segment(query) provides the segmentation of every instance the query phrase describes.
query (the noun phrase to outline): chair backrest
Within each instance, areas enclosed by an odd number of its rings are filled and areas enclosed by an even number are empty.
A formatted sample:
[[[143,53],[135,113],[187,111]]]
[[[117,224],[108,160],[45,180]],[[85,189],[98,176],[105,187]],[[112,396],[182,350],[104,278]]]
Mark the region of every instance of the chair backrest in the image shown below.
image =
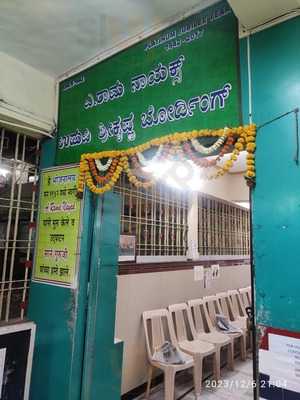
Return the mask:
[[[222,313],[230,320],[234,320],[234,317],[231,305],[231,301],[227,292],[220,292],[222,293],[218,293],[216,296],[219,302],[221,309]]]
[[[228,295],[231,301],[232,309],[234,316],[235,319],[239,317],[237,316],[241,316],[243,317],[247,316],[245,309],[245,308],[242,301],[241,296],[238,290],[229,290],[228,293]]]
[[[142,315],[146,340],[146,344],[148,356],[151,359],[156,349],[168,340],[175,346],[178,347],[177,343],[173,325],[168,310],[164,309],[157,309],[159,310],[144,311]]]
[[[216,322],[216,314],[221,314],[222,312],[216,296],[207,296],[203,298],[203,303],[206,308],[207,311],[210,319],[212,323],[213,330],[215,330]]]
[[[251,299],[248,295],[249,289],[247,288],[243,288],[239,289],[239,290],[244,307],[244,308],[252,306],[251,305]]]
[[[252,304],[252,293],[251,286],[249,286],[245,289],[247,289],[247,294],[249,301],[251,307]]]
[[[181,303],[179,304],[174,304],[169,306],[168,309],[170,313],[171,319],[174,325],[174,329],[177,341],[180,342],[188,340],[191,338],[194,338],[194,327],[191,320],[190,311],[186,303]]]
[[[191,325],[192,325],[194,329],[193,336],[195,340],[197,336],[197,334],[201,334],[207,332],[211,332],[213,329],[213,325],[208,312],[207,308],[202,299],[194,299],[187,302],[190,310],[189,314],[192,320]]]

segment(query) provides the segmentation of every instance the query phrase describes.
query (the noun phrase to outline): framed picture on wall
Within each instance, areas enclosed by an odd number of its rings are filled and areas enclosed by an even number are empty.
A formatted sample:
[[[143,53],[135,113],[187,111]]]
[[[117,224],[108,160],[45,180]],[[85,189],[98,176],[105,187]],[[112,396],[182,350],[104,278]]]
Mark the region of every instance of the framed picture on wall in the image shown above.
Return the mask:
[[[121,234],[120,236],[119,257],[119,261],[135,261],[136,257],[136,236],[132,235]]]
[[[35,335],[36,325],[32,322],[23,322],[14,324],[0,326],[0,399],[29,400],[29,392],[31,373]]]

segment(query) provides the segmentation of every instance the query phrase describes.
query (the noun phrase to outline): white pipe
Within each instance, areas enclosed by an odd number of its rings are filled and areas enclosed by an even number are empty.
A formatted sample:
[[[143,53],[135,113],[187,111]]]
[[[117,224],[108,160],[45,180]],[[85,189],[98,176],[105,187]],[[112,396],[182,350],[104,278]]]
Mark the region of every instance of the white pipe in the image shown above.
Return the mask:
[[[198,212],[198,193],[193,191],[189,194],[188,203],[188,241],[187,258],[193,260],[199,259],[198,244],[198,237],[199,233],[198,230],[198,221],[199,217]]]
[[[249,123],[251,124],[253,120],[252,115],[253,110],[252,105],[252,77],[251,62],[251,58],[250,39],[250,34],[247,38],[247,57],[248,77],[248,90],[249,116]]]

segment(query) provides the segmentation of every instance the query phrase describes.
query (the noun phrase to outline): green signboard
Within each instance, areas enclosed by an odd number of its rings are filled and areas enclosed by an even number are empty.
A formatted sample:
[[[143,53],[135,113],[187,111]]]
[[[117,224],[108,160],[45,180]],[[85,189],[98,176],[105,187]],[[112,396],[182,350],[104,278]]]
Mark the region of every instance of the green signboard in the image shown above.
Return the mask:
[[[151,139],[172,133],[200,129],[220,128],[226,126],[237,126],[240,122],[240,99],[238,49],[238,31],[237,20],[226,2],[221,2],[173,26],[62,82],[60,86],[57,156],[57,164],[78,162],[82,153],[108,150],[127,149],[146,142]]]
[[[44,281],[42,282],[68,286],[75,286],[76,268],[78,260],[79,234],[80,225],[81,203],[79,199],[75,196],[77,189],[77,181],[79,173],[79,167],[69,167],[42,171],[41,177],[38,226],[34,267],[33,280]]]

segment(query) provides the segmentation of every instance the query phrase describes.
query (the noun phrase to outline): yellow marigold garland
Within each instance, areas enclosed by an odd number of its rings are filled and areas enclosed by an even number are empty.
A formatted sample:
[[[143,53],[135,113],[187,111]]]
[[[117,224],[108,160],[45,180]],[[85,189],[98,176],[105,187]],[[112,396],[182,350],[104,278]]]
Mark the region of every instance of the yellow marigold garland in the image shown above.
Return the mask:
[[[81,155],[80,168],[80,175],[78,181],[78,196],[82,198],[85,182],[90,190],[97,194],[102,194],[112,188],[118,180],[122,171],[126,172],[130,182],[139,187],[147,188],[151,186],[155,183],[152,179],[145,182],[138,179],[133,173],[129,166],[128,156],[133,156],[140,152],[144,152],[153,146],[157,146],[171,144],[180,144],[196,138],[207,137],[220,137],[226,135],[228,137],[238,137],[233,151],[229,160],[225,162],[223,166],[219,168],[215,175],[211,176],[210,179],[220,177],[229,171],[241,151],[247,150],[247,168],[245,176],[251,186],[254,182],[255,174],[255,152],[256,146],[255,142],[256,138],[256,126],[252,124],[247,126],[242,126],[234,128],[227,128],[216,130],[195,130],[187,132],[176,133],[153,139],[146,143],[126,150],[102,151],[104,152],[86,153]],[[89,166],[89,160],[95,160],[112,157],[120,160],[110,179],[103,186],[99,187],[94,183]]]
[[[149,179],[151,180],[145,182],[138,179],[133,173],[129,166],[128,157],[125,156],[121,158],[121,161],[123,165],[123,168],[127,175],[130,182],[134,184],[137,187],[145,188],[146,189],[152,186],[155,182],[155,180],[153,179]]]

